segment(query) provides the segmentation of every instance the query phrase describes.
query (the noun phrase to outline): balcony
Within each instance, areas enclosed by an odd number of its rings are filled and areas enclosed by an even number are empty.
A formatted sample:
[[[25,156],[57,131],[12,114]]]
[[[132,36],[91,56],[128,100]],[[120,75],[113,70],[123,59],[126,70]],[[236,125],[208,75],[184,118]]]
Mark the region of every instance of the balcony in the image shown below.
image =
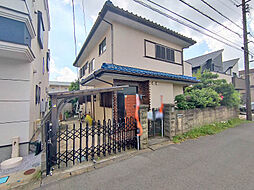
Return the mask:
[[[232,82],[236,90],[245,90],[246,89],[245,86],[245,80],[241,78],[239,78],[236,76],[235,75],[232,79]]]
[[[0,27],[1,28],[0,33],[0,57],[17,60],[21,62],[26,62],[30,63],[34,60],[34,56],[30,48],[31,48],[31,41],[33,36],[34,36],[30,31],[29,33],[29,28],[26,22],[20,21],[20,19],[1,16],[3,12],[1,12],[4,9],[0,9]]]
[[[35,57],[32,51],[29,47],[28,45],[18,44],[12,43],[10,42],[0,41],[0,59],[3,58],[11,59],[16,60],[22,63],[31,63],[35,58]]]

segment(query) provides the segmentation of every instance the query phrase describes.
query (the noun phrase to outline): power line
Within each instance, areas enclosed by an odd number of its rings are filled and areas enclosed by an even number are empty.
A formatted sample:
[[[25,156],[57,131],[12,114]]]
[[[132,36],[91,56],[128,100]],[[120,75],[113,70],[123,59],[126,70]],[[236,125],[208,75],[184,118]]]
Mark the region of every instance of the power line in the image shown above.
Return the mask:
[[[201,0],[202,2],[215,11],[223,17],[230,21],[232,23],[236,26],[240,28],[242,30],[244,29],[229,18],[223,14],[211,5],[204,0]]]
[[[239,15],[237,16],[241,16],[241,14],[234,9],[230,7],[226,4],[225,4],[223,0],[218,0],[220,3],[224,5],[224,6],[237,14]]]
[[[232,0],[228,0],[228,1],[237,6],[238,5],[240,4],[236,1]]]
[[[82,9],[83,15],[84,25],[85,31],[85,35],[87,35],[86,24],[86,19],[85,12],[84,1],[86,0],[82,0]]]
[[[197,23],[177,13],[168,9],[165,7],[151,0],[146,0],[149,2],[169,12],[189,22],[209,32],[227,41],[228,41],[236,46],[239,46],[239,44],[235,43],[234,42],[230,41],[224,37],[220,35],[215,32],[212,31]]]
[[[77,55],[77,45],[76,36],[76,32],[75,27],[76,29],[75,24],[75,11],[74,4],[74,0],[72,0],[72,5],[73,19],[73,24],[74,34],[74,38],[75,52],[75,58]]]
[[[241,35],[238,33],[232,30],[226,26],[222,24],[218,21],[214,19],[208,15],[204,13],[198,9],[188,3],[183,0],[178,0],[183,3],[189,7],[193,9],[204,16],[208,18],[214,22],[222,26],[233,33],[237,35],[241,38]]]
[[[147,4],[139,0],[132,0],[137,3],[138,3],[143,6],[164,16],[171,19],[172,20],[173,20],[178,23],[188,27],[189,28],[209,37],[214,39],[224,44],[237,50],[242,51],[242,49],[238,46],[234,46],[217,38],[206,33],[196,28],[191,26],[192,25],[187,24],[182,21],[167,14]],[[252,55],[254,55],[253,53]],[[251,52],[250,53],[251,55]]]
[[[74,8],[75,4],[74,6],[74,0],[72,0],[72,5],[73,19],[73,23],[74,37],[74,41],[75,55],[76,58],[77,54],[77,46],[76,35],[76,31],[75,27],[76,29],[75,22],[75,6]],[[76,69],[77,79],[79,79],[79,75],[78,68]]]

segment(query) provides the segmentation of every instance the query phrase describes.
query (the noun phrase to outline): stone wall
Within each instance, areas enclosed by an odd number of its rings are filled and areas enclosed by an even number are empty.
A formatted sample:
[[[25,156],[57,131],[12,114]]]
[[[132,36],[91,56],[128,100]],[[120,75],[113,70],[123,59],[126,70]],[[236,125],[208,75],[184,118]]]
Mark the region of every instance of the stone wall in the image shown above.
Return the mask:
[[[172,138],[174,136],[188,131],[194,127],[202,126],[203,125],[221,121],[226,121],[230,119],[238,117],[238,109],[236,108],[232,108],[221,106],[222,107],[208,108],[201,109],[183,110],[175,110],[173,105],[166,104],[164,107],[164,132],[165,136]]]

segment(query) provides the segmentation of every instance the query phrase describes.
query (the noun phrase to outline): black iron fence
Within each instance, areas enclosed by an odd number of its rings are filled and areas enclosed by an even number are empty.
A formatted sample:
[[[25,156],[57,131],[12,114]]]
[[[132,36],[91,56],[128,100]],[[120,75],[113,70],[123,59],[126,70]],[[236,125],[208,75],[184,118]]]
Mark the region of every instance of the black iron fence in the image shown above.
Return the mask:
[[[56,138],[52,138],[51,127],[48,122],[46,129],[48,131],[48,135],[46,135],[46,142],[47,150],[46,154],[47,160],[47,173],[49,175],[50,169],[53,165],[57,165],[59,169],[62,166],[67,167],[85,161],[91,160],[95,160],[103,156],[114,154],[118,152],[124,151],[131,148],[137,148],[137,127],[135,119],[131,117],[132,118],[126,118],[117,122],[109,120],[101,122],[102,121],[95,122],[93,121],[91,126],[87,123],[81,122],[79,124],[65,125],[59,127]],[[57,146],[56,155],[53,155],[50,147],[52,143],[51,139],[57,139]]]

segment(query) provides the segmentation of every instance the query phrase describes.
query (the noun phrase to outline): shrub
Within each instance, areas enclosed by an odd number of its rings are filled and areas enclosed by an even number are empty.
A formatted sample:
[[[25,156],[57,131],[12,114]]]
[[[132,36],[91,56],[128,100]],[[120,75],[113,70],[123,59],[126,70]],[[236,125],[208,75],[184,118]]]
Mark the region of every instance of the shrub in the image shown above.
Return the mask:
[[[226,80],[224,79],[217,79],[218,75],[207,71],[202,74],[199,71],[196,75],[196,76],[200,81],[200,83],[196,84],[191,87],[186,87],[183,95],[179,95],[175,97],[175,101],[178,108],[179,109],[184,109],[182,110],[189,109],[198,108],[213,107],[222,105],[227,106],[238,106],[240,103],[240,94],[235,90],[233,85],[232,84],[228,84]]]

